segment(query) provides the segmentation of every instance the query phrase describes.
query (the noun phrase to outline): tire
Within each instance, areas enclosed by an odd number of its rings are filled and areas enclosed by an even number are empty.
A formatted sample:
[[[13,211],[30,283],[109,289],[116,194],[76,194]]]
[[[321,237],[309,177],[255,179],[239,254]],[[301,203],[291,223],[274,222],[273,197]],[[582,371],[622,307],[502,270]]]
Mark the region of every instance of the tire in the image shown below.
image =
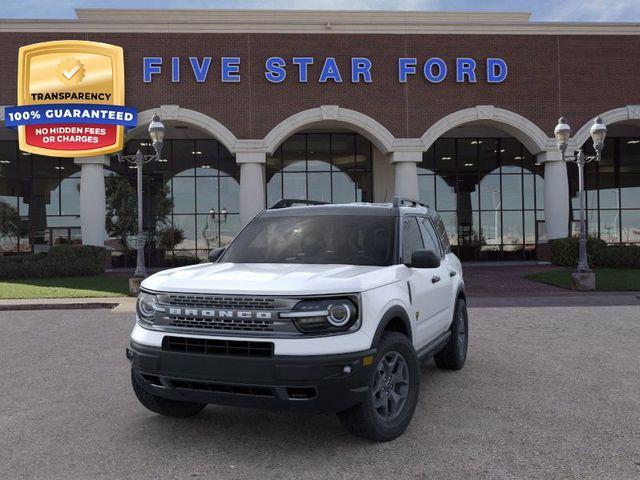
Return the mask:
[[[467,357],[468,341],[468,314],[465,300],[459,298],[456,303],[453,320],[450,328],[451,334],[449,340],[443,349],[434,356],[436,366],[441,369],[452,370],[460,370],[464,365]]]
[[[140,403],[149,410],[155,413],[172,417],[190,417],[196,415],[206,407],[206,404],[201,403],[185,402],[166,399],[152,394],[143,389],[138,382],[133,370],[131,370],[131,380],[133,389],[136,396]]]
[[[386,442],[395,439],[405,431],[413,416],[417,403],[420,387],[420,372],[418,359],[412,344],[406,336],[396,332],[386,332],[382,335],[374,363],[375,367],[371,375],[369,392],[366,401],[338,415],[341,423],[351,434],[379,442]]]

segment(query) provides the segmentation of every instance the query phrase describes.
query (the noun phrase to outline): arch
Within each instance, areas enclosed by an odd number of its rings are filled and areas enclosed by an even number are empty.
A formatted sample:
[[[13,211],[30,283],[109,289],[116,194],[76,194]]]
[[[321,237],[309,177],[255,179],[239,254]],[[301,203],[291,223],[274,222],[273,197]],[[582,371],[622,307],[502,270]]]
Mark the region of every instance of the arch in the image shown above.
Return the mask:
[[[546,135],[543,130],[526,118],[516,113],[489,105],[482,105],[456,111],[440,119],[424,132],[421,138],[426,150],[441,136],[453,128],[472,122],[476,122],[495,126],[510,134],[517,139],[533,154],[553,148],[554,144],[553,140]]]
[[[151,123],[152,118],[155,113],[158,113],[163,121],[172,120],[187,123],[197,127],[208,133],[223,144],[231,153],[235,154],[237,139],[235,135],[221,123],[213,118],[200,112],[175,105],[161,105],[160,108],[144,110],[138,113],[138,126],[126,133],[125,141],[130,139],[141,131],[143,127]]]
[[[361,134],[371,141],[383,154],[389,153],[392,149],[395,139],[389,130],[377,121],[362,113],[350,109],[342,108],[336,105],[324,105],[297,113],[283,120],[270,131],[263,139],[264,145],[269,153],[273,153],[282,142],[295,133],[308,126],[322,122],[333,122],[346,125],[356,132]]]
[[[600,118],[602,119],[604,124],[608,126],[612,124],[630,120],[638,120],[640,124],[640,105],[626,105],[628,106],[613,109],[600,114]],[[575,143],[575,148],[579,150],[590,137],[590,129],[596,117],[593,117],[580,128],[575,134],[572,139]]]

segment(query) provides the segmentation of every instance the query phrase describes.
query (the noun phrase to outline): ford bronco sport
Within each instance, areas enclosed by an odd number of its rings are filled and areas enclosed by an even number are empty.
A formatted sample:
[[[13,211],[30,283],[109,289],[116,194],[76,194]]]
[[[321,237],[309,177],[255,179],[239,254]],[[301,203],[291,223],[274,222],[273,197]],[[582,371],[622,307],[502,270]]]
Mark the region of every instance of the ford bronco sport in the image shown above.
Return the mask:
[[[194,416],[208,404],[276,408],[336,414],[351,433],[379,441],[393,440],[406,429],[415,411],[420,389],[419,361],[433,357],[438,368],[456,370],[465,364],[468,338],[468,321],[461,264],[450,248],[444,226],[436,212],[418,202],[396,198],[392,204],[333,204],[296,206],[296,201],[285,201],[255,217],[226,248],[213,251],[209,263],[162,271],[144,279],[138,299],[136,322],[126,354],[130,361],[133,390],[143,406],[156,413],[178,417]]]

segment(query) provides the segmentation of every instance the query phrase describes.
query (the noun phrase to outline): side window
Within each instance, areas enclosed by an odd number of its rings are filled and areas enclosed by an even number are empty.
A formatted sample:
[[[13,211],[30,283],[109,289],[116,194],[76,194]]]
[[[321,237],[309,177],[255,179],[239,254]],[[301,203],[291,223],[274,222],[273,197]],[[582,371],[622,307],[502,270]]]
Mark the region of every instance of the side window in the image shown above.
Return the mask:
[[[449,240],[447,232],[443,222],[439,215],[435,220],[436,229],[445,253],[450,253],[451,249],[450,247]]]
[[[424,217],[420,217],[419,222],[420,228],[424,242],[425,247],[424,248],[432,251],[441,257],[443,256],[443,252],[441,248],[440,243],[434,230],[433,226],[431,222],[428,218]]]
[[[410,263],[411,261],[412,253],[416,250],[423,249],[423,243],[416,217],[404,217],[402,221],[402,259],[403,263]]]

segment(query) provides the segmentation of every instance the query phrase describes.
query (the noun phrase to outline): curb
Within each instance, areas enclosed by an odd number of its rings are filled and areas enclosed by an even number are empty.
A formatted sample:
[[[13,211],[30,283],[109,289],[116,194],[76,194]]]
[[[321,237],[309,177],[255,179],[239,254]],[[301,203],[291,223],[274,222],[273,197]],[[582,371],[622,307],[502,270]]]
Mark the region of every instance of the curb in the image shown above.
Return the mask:
[[[87,303],[54,303],[16,304],[0,304],[0,311],[18,311],[41,310],[70,310],[93,309],[112,309],[116,307],[121,303],[118,302],[91,302]]]

